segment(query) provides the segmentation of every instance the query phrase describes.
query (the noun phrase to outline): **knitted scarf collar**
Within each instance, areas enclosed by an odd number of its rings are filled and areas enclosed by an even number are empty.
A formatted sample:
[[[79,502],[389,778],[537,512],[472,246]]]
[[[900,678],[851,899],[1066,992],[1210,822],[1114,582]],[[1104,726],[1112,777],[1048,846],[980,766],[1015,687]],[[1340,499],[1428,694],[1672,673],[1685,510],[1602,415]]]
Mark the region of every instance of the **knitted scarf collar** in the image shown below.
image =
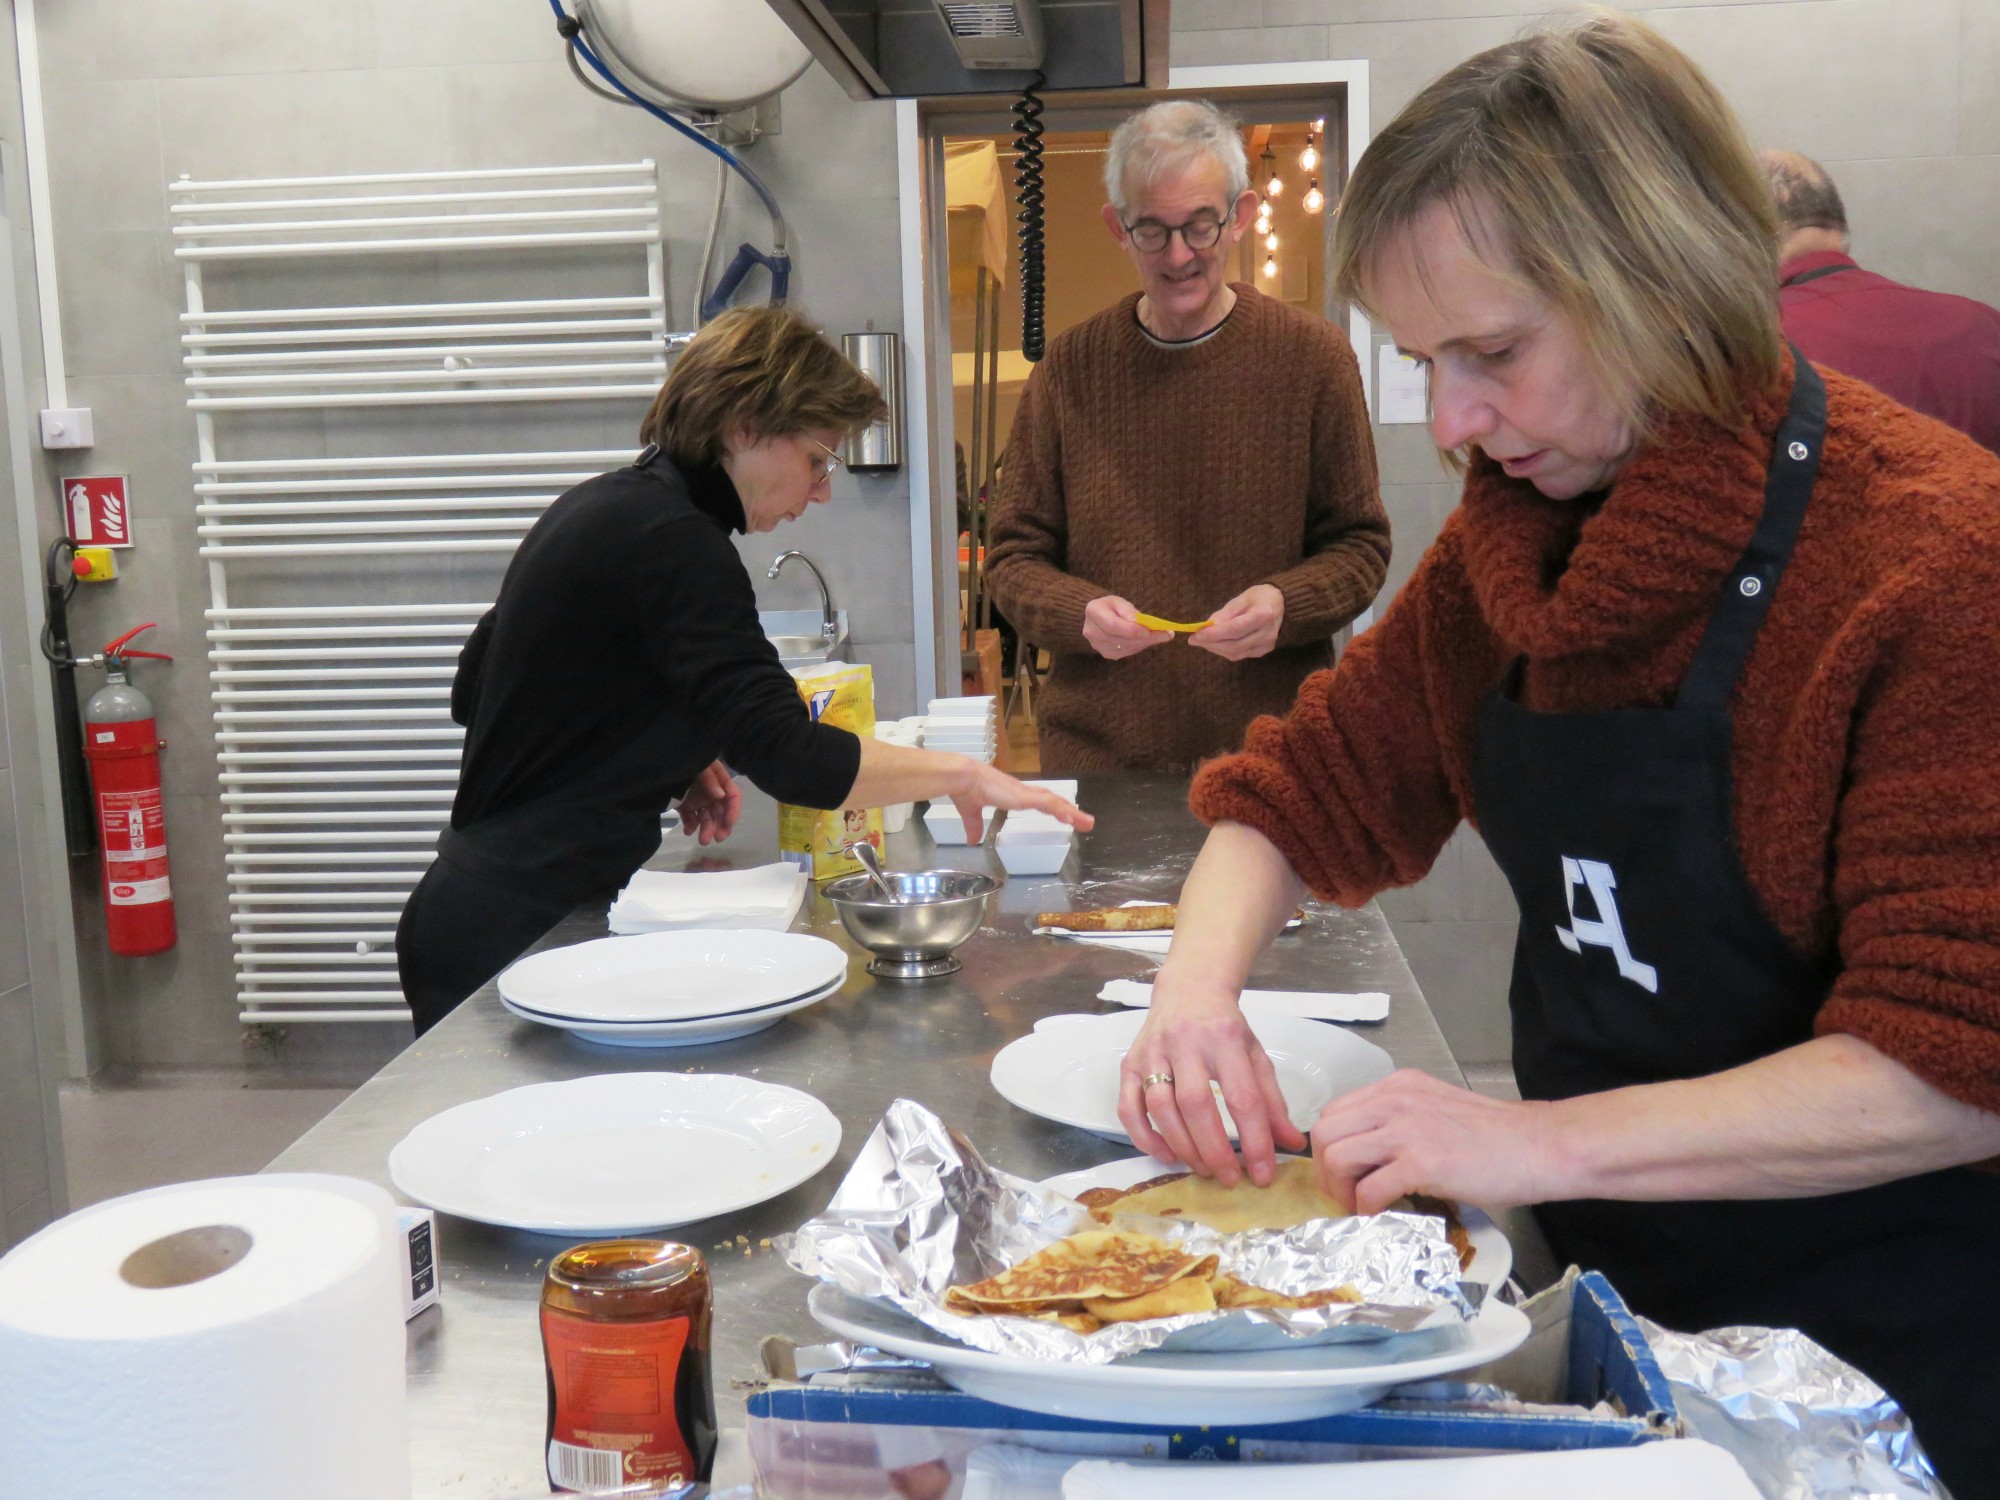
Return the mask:
[[[1537,660],[1587,654],[1662,636],[1707,613],[1723,580],[1747,544],[1759,517],[1773,434],[1789,400],[1793,371],[1787,354],[1777,392],[1751,402],[1747,424],[1732,432],[1707,419],[1677,416],[1662,423],[1593,510],[1586,501],[1552,501],[1482,456],[1475,457],[1465,481],[1461,517],[1467,570],[1483,614],[1510,648]]]

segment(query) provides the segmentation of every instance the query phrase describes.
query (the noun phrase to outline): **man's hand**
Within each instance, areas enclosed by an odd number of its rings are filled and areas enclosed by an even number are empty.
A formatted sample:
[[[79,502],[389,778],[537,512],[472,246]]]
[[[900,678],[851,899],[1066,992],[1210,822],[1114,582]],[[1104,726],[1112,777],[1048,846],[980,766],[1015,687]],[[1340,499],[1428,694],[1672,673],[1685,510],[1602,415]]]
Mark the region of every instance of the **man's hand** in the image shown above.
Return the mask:
[[[1264,657],[1276,647],[1285,612],[1284,595],[1271,584],[1255,584],[1214,612],[1210,625],[1189,637],[1190,644],[1230,661],[1236,661]]]
[[[1274,1067],[1241,1012],[1236,995],[1218,986],[1179,982],[1164,968],[1156,980],[1146,1020],[1121,1065],[1119,1119],[1136,1145],[1163,1163],[1181,1162],[1232,1187],[1246,1168],[1253,1182],[1268,1184],[1275,1170],[1274,1149],[1303,1150],[1308,1140],[1289,1119]],[[1218,1084],[1240,1135],[1241,1163],[1224,1127],[1210,1082]]]
[[[1136,621],[1137,610],[1128,600],[1107,594],[1091,601],[1085,612],[1083,631],[1086,640],[1099,655],[1109,660],[1121,660],[1171,640],[1173,633],[1149,629]]]
[[[1409,1069],[1336,1098],[1325,1105],[1310,1135],[1326,1191],[1365,1214],[1377,1213],[1413,1191],[1489,1207],[1511,1207],[1571,1196],[1560,1169],[1554,1105],[1491,1099]]]
[[[718,760],[703,770],[680,800],[678,808],[683,831],[704,846],[729,839],[740,815],[743,795],[727,768]]]

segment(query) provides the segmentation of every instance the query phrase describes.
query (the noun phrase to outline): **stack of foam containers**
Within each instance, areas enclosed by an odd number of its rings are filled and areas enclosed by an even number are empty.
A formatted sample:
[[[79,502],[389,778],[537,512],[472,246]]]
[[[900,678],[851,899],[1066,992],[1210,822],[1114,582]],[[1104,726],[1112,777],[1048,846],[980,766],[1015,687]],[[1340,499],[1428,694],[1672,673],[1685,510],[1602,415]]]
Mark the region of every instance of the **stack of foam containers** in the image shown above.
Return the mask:
[[[884,742],[920,749],[923,744],[923,716],[914,716],[892,721],[878,721],[875,727],[876,738]],[[882,809],[884,832],[890,834],[901,832],[914,810],[914,804],[909,802],[884,805]]]
[[[1026,876],[1052,875],[1060,870],[1074,847],[1074,832],[1066,825],[1047,813],[1013,809],[1006,814],[994,839],[996,850],[1009,875]],[[1031,781],[1027,784],[1046,788],[1074,803],[1078,784],[1072,779]]]
[[[994,759],[997,742],[997,701],[992,695],[931,699],[922,722],[924,748],[964,754],[988,763]],[[923,820],[936,843],[943,845],[962,845],[968,842],[963,824],[955,808],[948,800],[936,799],[929,804]]]

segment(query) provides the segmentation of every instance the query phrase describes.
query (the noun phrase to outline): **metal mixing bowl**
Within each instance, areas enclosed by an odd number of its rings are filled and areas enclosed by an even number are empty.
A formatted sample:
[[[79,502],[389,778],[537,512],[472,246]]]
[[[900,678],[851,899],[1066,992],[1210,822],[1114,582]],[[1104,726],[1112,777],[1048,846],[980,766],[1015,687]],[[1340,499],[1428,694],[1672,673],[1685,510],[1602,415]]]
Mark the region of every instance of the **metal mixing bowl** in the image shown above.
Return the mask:
[[[842,877],[821,888],[852,938],[875,955],[867,970],[880,978],[925,979],[956,973],[962,965],[951,953],[980,927],[988,898],[1002,883],[989,875],[947,870],[884,873],[899,897],[892,904],[865,874]]]

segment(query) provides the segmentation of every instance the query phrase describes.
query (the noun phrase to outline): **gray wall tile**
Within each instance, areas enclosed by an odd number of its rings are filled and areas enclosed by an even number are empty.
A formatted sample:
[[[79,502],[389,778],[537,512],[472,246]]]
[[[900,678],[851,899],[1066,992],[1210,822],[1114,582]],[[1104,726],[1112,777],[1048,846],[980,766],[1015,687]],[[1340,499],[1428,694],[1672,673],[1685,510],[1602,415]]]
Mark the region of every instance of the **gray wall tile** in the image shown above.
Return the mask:
[[[24,914],[19,833],[16,815],[20,790],[11,771],[0,770],[0,992],[11,992],[30,983],[30,955]],[[0,1082],[0,1088],[18,1086],[20,1079]]]
[[[219,74],[285,74],[327,69],[360,69],[375,65],[374,13],[369,5],[292,5],[280,0],[207,0],[196,6],[181,0],[95,0],[94,44],[98,76],[110,79],[191,77]]]
[[[1856,257],[1872,269],[1912,284],[2000,304],[2000,240],[1990,233],[1969,232],[1973,227],[2000,224],[2000,155],[1981,155],[1931,160],[1833,161],[1826,163],[1846,202]]]
[[[47,79],[43,104],[48,137],[63,142],[65,156],[76,168],[54,176],[49,184],[53,220],[64,237],[76,231],[141,229],[156,233],[166,218],[166,174],[159,155],[158,87],[150,78],[118,83],[94,79]]]
[[[0,994],[0,1202],[10,1207],[49,1192],[52,1185],[48,1148],[47,1083],[43,1076],[36,1040],[32,995],[24,983]]]
[[[1176,67],[1305,60],[1330,57],[1327,28],[1319,26],[1220,29],[1187,31],[1175,30],[1170,43],[1171,64]]]
[[[1962,155],[2000,153],[2000,7],[1982,0],[1967,0],[1960,8],[1959,77],[1960,111],[1956,151]]]
[[[200,179],[363,173],[455,165],[448,157],[448,98],[430,72],[337,71],[161,79],[161,155],[169,180],[185,175]],[[506,165],[562,160],[515,151]],[[201,9],[182,0],[168,0],[187,9]]]

